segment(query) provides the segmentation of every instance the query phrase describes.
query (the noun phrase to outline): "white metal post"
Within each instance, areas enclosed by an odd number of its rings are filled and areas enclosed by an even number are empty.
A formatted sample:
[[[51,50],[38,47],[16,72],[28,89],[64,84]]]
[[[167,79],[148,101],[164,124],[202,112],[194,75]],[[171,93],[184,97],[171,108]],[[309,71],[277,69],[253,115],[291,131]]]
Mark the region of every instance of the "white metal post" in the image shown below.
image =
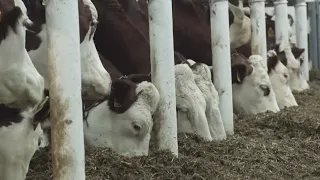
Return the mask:
[[[289,26],[288,19],[287,0],[275,0],[274,3],[275,21],[275,25],[276,43],[279,43],[281,39],[282,40],[289,41],[289,35],[288,30]]]
[[[159,148],[170,150],[174,155],[178,156],[177,127],[176,105],[175,84],[174,61],[173,32],[172,7],[172,0],[149,0],[149,23],[150,45],[151,73],[152,71],[152,81],[159,91],[161,98],[158,109],[154,117],[156,121],[161,122],[159,131],[157,135],[158,144]]]
[[[295,10],[296,24],[296,32],[297,46],[300,48],[304,48],[305,50],[303,58],[304,57],[303,63],[301,67],[302,73],[306,80],[309,81],[309,66],[308,47],[308,34],[307,30],[308,26],[307,21],[307,11],[306,4],[305,0],[296,0]]]
[[[59,1],[49,0],[46,4],[46,15],[48,42],[48,66],[50,101],[50,110],[52,146],[53,179],[58,180],[85,180],[84,138],[83,131],[81,88],[81,75],[80,52],[79,25],[78,0],[69,0]]]
[[[219,105],[222,118],[226,133],[230,135],[234,134],[233,115],[232,89],[231,74],[231,67],[230,46],[229,29],[228,4],[228,0],[210,0],[210,10],[211,32],[212,54],[212,61],[214,77],[214,84],[219,94],[220,101],[220,105]]]
[[[265,11],[265,0],[251,0],[251,14],[250,16],[251,20],[252,38],[251,40],[252,54],[262,55],[264,61],[263,62],[267,68],[267,53],[266,34],[266,30]]]

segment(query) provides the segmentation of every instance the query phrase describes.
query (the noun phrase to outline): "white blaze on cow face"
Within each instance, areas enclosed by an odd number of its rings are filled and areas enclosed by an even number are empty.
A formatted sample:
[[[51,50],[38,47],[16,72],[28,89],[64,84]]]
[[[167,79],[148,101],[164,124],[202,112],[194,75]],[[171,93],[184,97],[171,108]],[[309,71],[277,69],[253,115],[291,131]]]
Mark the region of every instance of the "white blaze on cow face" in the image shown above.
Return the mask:
[[[193,72],[196,84],[201,91],[205,99],[206,103],[206,116],[208,123],[211,135],[214,140],[221,140],[226,139],[226,133],[224,128],[222,119],[221,114],[219,108],[219,96],[212,82],[210,67],[205,64],[201,63],[197,63],[194,61],[190,59],[186,60],[188,61]]]
[[[280,109],[282,109],[286,107],[297,106],[299,106],[298,105],[294,97],[290,88],[289,83],[290,76],[287,68],[281,62],[278,58],[276,53],[273,49],[268,52],[268,65],[272,66],[273,67],[268,68],[269,76],[272,86],[273,89],[275,93],[277,102]],[[283,53],[285,52],[280,52]]]
[[[32,121],[35,110],[29,109],[21,112],[22,121],[18,123],[13,123],[7,127],[5,126],[0,127],[0,143],[1,141],[0,150],[0,180],[21,180],[25,179],[29,168],[29,164],[31,159],[37,149],[38,149],[39,139],[44,134],[39,123],[34,131]]]
[[[25,27],[32,23],[25,13],[23,9],[25,9],[24,5],[21,1],[16,1],[18,7],[13,8],[12,10],[1,14],[0,24],[2,24],[2,28],[7,28],[7,32],[6,36],[2,39],[0,39],[0,101],[1,104],[6,104],[11,107],[20,108],[28,106],[33,106],[40,102],[43,96],[44,82],[43,77],[38,73],[31,60],[25,48],[26,31]],[[12,16],[17,16],[17,19],[13,20],[17,22],[10,25],[4,23],[8,23],[7,18],[13,21]]]
[[[230,2],[229,5],[229,10],[233,13],[234,17],[234,20],[230,27],[229,26],[230,32],[230,47],[233,49],[237,48],[250,42],[251,40],[251,19],[246,16],[245,15],[242,9],[233,5]]]
[[[279,111],[279,107],[276,101],[275,93],[273,91],[269,77],[267,73],[267,68],[263,65],[262,61],[262,57],[258,55],[253,55],[249,57],[249,62],[252,67],[252,73],[244,78],[239,84],[235,83],[232,85],[233,95],[233,104],[235,113],[251,114],[255,114],[267,111],[277,112]]]
[[[211,141],[212,137],[210,133],[209,127],[205,112],[206,110],[206,101],[201,91],[195,82],[193,73],[187,64],[179,64],[175,66],[175,75],[176,97],[176,102],[178,118],[177,123],[178,128],[178,132],[189,133],[193,133],[198,135],[202,137],[206,140]]]
[[[309,85],[303,76],[300,67],[300,61],[296,59],[292,53],[291,48],[289,43],[285,41],[281,41],[279,45],[279,48],[277,52],[279,52],[284,51],[286,56],[286,66],[288,69],[290,78],[289,81],[289,85],[292,91],[294,91],[294,90],[299,92],[304,90],[309,89]]]
[[[102,103],[90,111],[88,118],[88,126],[84,122],[84,129],[85,141],[89,146],[102,147],[109,147],[117,153],[122,155],[135,156],[148,155],[149,145],[153,123],[152,116],[156,109],[160,100],[160,96],[158,91],[155,86],[151,83],[145,81],[140,83],[139,83],[135,92],[138,96],[137,100],[128,110],[123,113],[117,114],[109,109],[106,101]]]

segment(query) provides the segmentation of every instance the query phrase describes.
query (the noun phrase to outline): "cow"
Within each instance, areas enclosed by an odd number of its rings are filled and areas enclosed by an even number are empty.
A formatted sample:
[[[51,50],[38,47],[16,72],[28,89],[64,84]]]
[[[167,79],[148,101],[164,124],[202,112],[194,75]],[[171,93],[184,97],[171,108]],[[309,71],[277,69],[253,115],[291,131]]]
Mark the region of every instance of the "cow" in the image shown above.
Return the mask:
[[[206,111],[205,111],[211,135],[214,140],[219,140],[226,139],[226,134],[223,123],[221,115],[219,108],[219,96],[212,82],[211,72],[209,67],[205,64],[201,63],[197,63],[194,61],[190,59],[189,59],[185,61],[189,66],[193,72],[196,85],[198,86],[202,93],[205,99],[206,103]]]
[[[269,77],[267,73],[267,69],[262,62],[262,57],[259,55],[251,55],[248,59],[242,55],[237,53],[238,52],[233,52],[231,58],[232,81],[233,101],[234,112],[244,114],[255,114],[267,111],[278,112],[280,111],[279,107],[277,103],[275,94],[272,88],[271,83]]]
[[[110,75],[108,73],[103,67],[96,48],[93,39],[98,22],[97,20],[98,16],[94,6],[90,0],[78,0],[79,14],[79,25],[81,65],[82,99],[93,100],[109,94],[111,85]],[[45,80],[45,87],[48,88],[48,71],[47,73],[48,66],[47,62],[48,58],[47,41],[47,31],[45,13],[45,0],[34,0],[30,1],[26,1],[28,8],[28,14],[32,21],[34,21],[34,25],[27,30],[27,50],[31,58],[37,69],[44,78]]]
[[[0,77],[0,104],[5,104],[9,107],[16,108],[22,108],[28,106],[33,106],[39,103],[43,97],[44,81],[42,76],[38,72],[34,66],[25,48],[25,43],[26,27],[31,25],[32,23],[26,13],[26,8],[20,0],[12,1],[14,0],[0,0]]]
[[[49,113],[49,103],[48,98],[44,98],[42,102],[35,106],[30,106],[23,108],[9,108],[4,104],[0,104],[0,113],[1,117],[0,124],[0,143],[1,141],[0,150],[0,180],[21,180],[25,179],[29,168],[29,164],[32,157],[41,144],[43,136],[43,131],[41,127],[41,123],[48,117]]]
[[[268,53],[267,63],[268,71],[267,70],[271,83],[273,91],[274,90],[279,108],[282,109],[286,107],[297,106],[297,103],[294,97],[290,88],[289,83],[290,76],[288,71],[288,67],[284,66],[282,62],[287,62],[286,56],[284,51],[279,52],[278,56],[277,53],[273,50],[269,50]],[[242,54],[246,57],[248,58],[252,55],[251,50],[251,46],[250,44],[246,44],[236,49],[236,51]],[[292,49],[292,51],[295,51],[297,55],[301,51],[298,49]]]
[[[281,40],[279,44],[276,44],[275,49],[274,49],[277,54],[282,51],[284,51],[286,59],[281,62],[288,68],[289,72],[290,79],[289,80],[289,85],[292,91],[296,91],[301,92],[301,91],[309,89],[310,87],[306,80],[305,80],[303,76],[300,68],[302,61],[296,59],[294,54],[292,52],[289,42]],[[297,57],[301,56],[302,50],[300,51],[293,50],[295,53]]]
[[[123,79],[118,79],[112,82],[112,86],[109,98],[101,102],[95,107],[91,109],[84,124],[84,129],[85,143],[90,146],[101,147],[109,147],[119,154],[129,156],[135,156],[148,155],[149,143],[151,136],[151,132],[153,125],[153,121],[152,116],[158,106],[160,100],[160,96],[158,91],[152,83],[145,81],[137,84],[125,78]]]
[[[284,51],[277,53],[273,50],[269,50],[268,53],[267,63],[268,69],[268,73],[271,83],[273,91],[274,90],[279,108],[282,109],[286,107],[297,106],[299,106],[298,105],[293,95],[289,85],[289,81],[290,77],[289,72],[285,65],[284,66],[282,62],[286,61],[286,56]]]

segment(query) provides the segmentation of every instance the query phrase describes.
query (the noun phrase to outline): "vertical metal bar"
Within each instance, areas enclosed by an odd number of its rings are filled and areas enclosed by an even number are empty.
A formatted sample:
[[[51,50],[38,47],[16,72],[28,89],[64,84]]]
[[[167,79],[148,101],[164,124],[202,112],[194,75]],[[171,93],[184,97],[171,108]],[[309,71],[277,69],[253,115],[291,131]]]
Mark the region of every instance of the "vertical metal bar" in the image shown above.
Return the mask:
[[[266,34],[266,30],[265,11],[265,0],[252,0],[251,11],[251,17],[250,15],[251,20],[252,36],[251,42],[252,50],[252,54],[254,54],[261,55],[263,58],[265,66],[267,67],[267,51]]]
[[[276,38],[276,43],[279,43],[281,39],[282,40],[288,41],[289,39],[288,32],[288,28],[289,24],[288,23],[288,19],[287,0],[275,0],[274,3],[275,20]]]
[[[308,26],[307,21],[307,12],[305,0],[296,0],[295,10],[296,24],[296,30],[297,46],[300,48],[304,48],[305,50],[304,55],[304,59],[303,63],[301,67],[302,73],[304,77],[308,82],[309,80],[309,65],[308,46],[308,37],[307,30]]]
[[[78,0],[69,0],[59,1],[49,0],[46,4],[46,20],[48,40],[48,67],[50,100],[50,104],[51,114],[50,112],[51,123],[53,172],[53,180],[85,180],[84,140],[83,129],[82,111],[81,90],[81,75],[80,52],[79,25],[78,4]]]
[[[210,0],[210,10],[211,32],[212,54],[212,63],[213,67],[214,79],[215,86],[219,94],[220,102],[220,109],[221,115],[225,129],[226,133],[230,135],[234,134],[233,113],[232,91],[231,74],[231,68],[230,45],[229,29],[228,0]]]
[[[149,0],[149,24],[150,46],[152,81],[159,91],[161,99],[159,105],[159,107],[154,117],[157,121],[161,121],[159,131],[157,137],[159,148],[170,150],[174,155],[178,156],[177,127],[176,105],[175,84],[174,61],[173,32],[172,7],[172,0]]]
[[[311,31],[309,35],[309,40],[310,54],[310,58],[312,61],[313,68],[318,68],[319,66],[318,59],[318,55],[317,51],[318,47],[317,38],[317,11],[316,2],[310,2],[309,4],[308,2],[308,7],[310,14],[310,25]]]

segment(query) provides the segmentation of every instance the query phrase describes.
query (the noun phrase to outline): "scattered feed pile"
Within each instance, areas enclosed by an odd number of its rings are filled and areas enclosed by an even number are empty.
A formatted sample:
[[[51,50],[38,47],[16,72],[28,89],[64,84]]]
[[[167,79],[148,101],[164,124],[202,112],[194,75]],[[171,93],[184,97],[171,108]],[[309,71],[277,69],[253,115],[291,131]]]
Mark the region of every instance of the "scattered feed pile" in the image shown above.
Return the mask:
[[[303,93],[295,94],[299,107],[290,108],[283,110],[279,113],[275,114],[271,113],[265,113],[254,116],[239,116],[235,121],[235,135],[230,137],[226,141],[205,143],[199,138],[192,135],[182,134],[179,135],[179,158],[175,158],[167,152],[160,152],[153,149],[151,153],[148,157],[139,157],[131,158],[119,157],[107,149],[86,149],[86,180],[103,180],[107,179],[118,180],[129,180],[141,179],[145,180],[156,179],[162,180],[169,179],[181,180],[194,179],[211,179],[256,179],[261,180],[266,179],[270,180],[274,179],[278,180],[287,179],[295,180],[309,179],[320,180],[320,174],[320,81],[314,81],[310,83],[312,89]],[[51,167],[51,154],[49,148],[44,151],[37,153],[31,163],[29,172],[27,176],[28,180],[52,180]]]

